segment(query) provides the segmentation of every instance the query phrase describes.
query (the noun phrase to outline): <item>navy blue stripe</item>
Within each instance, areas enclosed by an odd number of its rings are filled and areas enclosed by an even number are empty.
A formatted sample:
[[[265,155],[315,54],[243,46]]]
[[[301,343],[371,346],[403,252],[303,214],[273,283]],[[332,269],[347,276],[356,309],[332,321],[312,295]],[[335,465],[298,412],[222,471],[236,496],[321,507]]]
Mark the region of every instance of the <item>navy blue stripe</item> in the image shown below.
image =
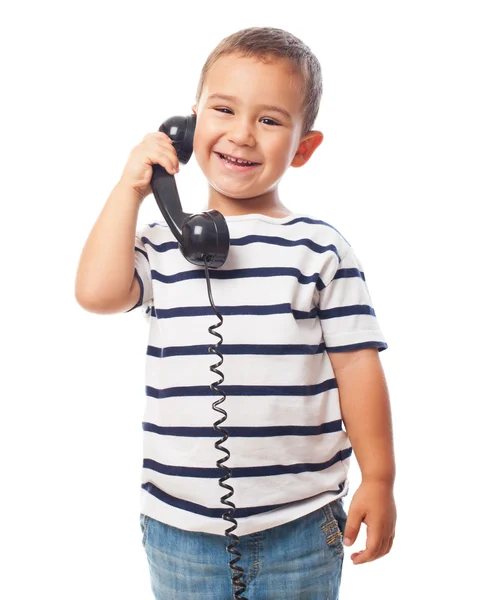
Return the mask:
[[[326,351],[331,352],[343,352],[373,347],[381,350],[385,349],[389,346],[383,341],[368,341],[364,342],[335,346],[327,346],[324,341],[317,345],[258,345],[240,344],[236,345],[224,344],[219,347],[223,355],[272,355],[276,356],[293,355],[316,355]],[[208,345],[181,346],[167,347],[162,348],[148,345],[147,350],[147,355],[159,358],[164,358],[172,356],[185,356],[210,354],[208,350],[212,346]]]
[[[364,272],[360,271],[356,268],[342,268],[337,271],[333,278],[334,280],[337,279],[346,278],[359,277],[364,281],[366,281],[365,277]],[[328,284],[326,285],[320,277],[318,278],[316,285],[319,292],[326,288]]]
[[[254,427],[225,427],[229,437],[263,438],[267,437],[290,436],[294,435],[301,436],[311,436],[342,431],[342,419],[333,421],[315,426],[276,426]],[[212,427],[178,427],[160,426],[147,422],[142,423],[143,430],[161,435],[198,438],[199,437],[214,438],[218,439],[222,436]]]
[[[366,281],[364,273],[357,268],[340,268],[335,274],[333,279],[346,278],[359,277],[365,281]]]
[[[365,314],[375,316],[375,311],[371,306],[367,305],[348,305],[350,306],[345,306],[322,310],[318,308],[319,318],[322,319],[326,319],[361,314]]]
[[[335,227],[324,221],[308,217],[299,217],[294,219],[288,223],[282,225],[292,225],[299,222],[305,222],[303,223],[322,225],[330,228],[334,230],[350,245],[348,241],[344,237]]]
[[[231,509],[225,505],[223,508],[211,508],[177,498],[166,493],[150,482],[141,484],[142,488],[158,499],[167,504],[186,511],[212,518],[216,518],[220,519],[225,512]],[[236,518],[242,518],[264,513],[278,508],[291,506],[299,503],[300,501],[256,507],[236,508],[233,515]],[[340,485],[338,490],[327,490],[323,493],[341,494],[340,493],[344,487]],[[302,500],[307,500],[321,496],[319,494]]]
[[[144,236],[141,239],[143,244],[146,244],[153,248],[157,252],[166,252],[172,250],[178,249],[179,246],[177,241],[163,242],[159,244],[154,244],[148,237]]]
[[[144,286],[143,282],[136,268],[134,270],[134,274],[137,279],[139,284],[140,290],[139,298],[136,304],[132,308],[125,311],[123,312],[129,312],[142,305],[143,298]]]
[[[221,353],[225,355],[314,355],[325,352],[325,345],[322,341],[319,345],[275,344],[257,345],[259,344],[221,344],[220,349]],[[157,357],[181,356],[202,355],[210,354],[208,350],[211,345],[175,346],[162,348],[149,345],[147,348],[147,355]]]
[[[148,256],[146,252],[140,248],[136,246],[135,245],[135,250],[141,253],[146,259],[149,262]]]
[[[231,239],[230,244],[232,246],[242,246],[254,243],[262,243],[286,247],[305,246],[315,252],[321,254],[328,252],[328,251],[333,252],[340,258],[335,245],[331,244],[324,246],[321,245],[308,238],[304,238],[293,240],[275,236],[257,235],[253,234],[238,238]]]
[[[240,385],[225,385],[217,386],[226,397],[237,396],[312,396],[337,387],[337,383],[335,378],[331,378],[321,383],[313,385],[304,385],[282,386],[270,385],[262,386]],[[193,396],[220,397],[217,393],[208,386],[182,386],[159,389],[150,386],[146,386],[146,396],[162,399],[168,397],[186,397]]]
[[[210,278],[213,279],[223,280],[249,278],[267,278],[287,276],[291,276],[297,279],[300,284],[308,284],[319,280],[320,274],[305,275],[298,269],[291,267],[260,267],[256,268],[234,269],[229,270],[223,269],[209,271]],[[169,284],[187,280],[205,279],[205,270],[200,269],[183,271],[172,275],[164,275],[155,269],[151,271],[152,278],[163,283]]]
[[[315,318],[319,309],[315,307],[308,312],[296,310],[291,308],[291,303],[281,303],[283,304],[265,305],[250,305],[228,306],[215,306],[221,315],[261,315],[284,314],[292,314],[295,319],[304,319]],[[207,316],[215,313],[210,305],[204,306],[178,307],[167,309],[152,309],[152,316],[160,318],[187,317],[198,316]]]
[[[283,303],[272,305],[251,305],[229,306],[217,306],[217,309],[221,315],[258,315],[287,314],[291,313],[296,320],[307,319],[318,317],[321,319],[326,319],[361,314],[366,314],[375,316],[375,311],[370,305],[351,305],[322,310],[317,306],[309,311],[302,311],[291,308],[291,303]],[[194,307],[177,307],[169,309],[158,309],[152,308],[152,316],[162,318],[205,316],[215,314],[211,306],[198,306]]]
[[[321,463],[301,463],[289,465],[270,465],[254,467],[240,467],[230,468],[233,480],[242,477],[248,478],[253,477],[261,477],[290,474],[296,474],[310,472],[316,472],[324,470],[343,460],[351,455],[351,447],[337,452],[332,458]],[[218,467],[210,468],[188,467],[169,465],[165,465],[151,459],[145,458],[143,461],[143,468],[158,472],[164,475],[194,478],[213,479],[218,479],[225,475],[225,471]]]
[[[315,273],[311,275],[304,275],[300,270],[293,267],[255,267],[253,268],[237,269],[225,270],[227,269],[210,270],[209,274],[211,279],[226,280],[253,278],[268,278],[290,276],[294,277],[300,284],[304,285],[316,282],[317,289],[321,291],[327,286],[320,277],[320,273]],[[190,270],[184,271],[170,275],[164,275],[154,269],[151,272],[152,279],[168,284],[189,280],[205,279],[205,270]],[[346,269],[339,269],[334,276],[335,279],[359,277],[365,281],[366,280],[363,272],[356,268],[348,268]]]
[[[350,351],[367,348],[377,348],[379,352],[388,348],[388,346],[385,342],[381,341],[368,341],[364,342],[339,346],[326,346],[326,350],[329,352],[345,352]]]

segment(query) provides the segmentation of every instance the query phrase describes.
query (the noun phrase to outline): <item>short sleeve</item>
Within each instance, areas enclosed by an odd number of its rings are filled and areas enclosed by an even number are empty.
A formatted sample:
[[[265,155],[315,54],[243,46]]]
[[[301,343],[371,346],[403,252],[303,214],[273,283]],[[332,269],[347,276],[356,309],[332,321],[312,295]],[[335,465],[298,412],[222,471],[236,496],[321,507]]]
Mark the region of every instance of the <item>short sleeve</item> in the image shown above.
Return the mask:
[[[341,352],[373,347],[381,351],[388,347],[376,317],[362,265],[351,246],[350,245],[340,259],[337,253],[333,254],[332,268],[328,268],[323,274],[329,280],[319,292],[319,303],[318,310],[326,348],[328,352]]]
[[[145,238],[142,230],[136,232],[134,250],[135,272],[140,288],[140,294],[139,299],[135,306],[125,312],[130,312],[138,307],[142,307],[142,312],[144,317],[149,318],[153,303],[153,293],[151,269],[149,259],[145,245]]]

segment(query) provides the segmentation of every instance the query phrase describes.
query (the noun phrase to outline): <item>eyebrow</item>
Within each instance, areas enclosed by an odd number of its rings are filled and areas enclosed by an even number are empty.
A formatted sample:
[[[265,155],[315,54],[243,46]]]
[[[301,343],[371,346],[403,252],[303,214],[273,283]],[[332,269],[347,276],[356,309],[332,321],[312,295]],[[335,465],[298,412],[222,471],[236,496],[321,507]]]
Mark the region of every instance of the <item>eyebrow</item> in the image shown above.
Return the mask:
[[[291,120],[292,118],[291,114],[285,109],[281,107],[273,105],[263,104],[265,105],[259,105],[259,108],[266,110],[275,111],[283,115],[287,118]],[[235,102],[239,101],[236,97],[223,94],[215,93],[208,96],[208,101],[213,99],[217,99]]]

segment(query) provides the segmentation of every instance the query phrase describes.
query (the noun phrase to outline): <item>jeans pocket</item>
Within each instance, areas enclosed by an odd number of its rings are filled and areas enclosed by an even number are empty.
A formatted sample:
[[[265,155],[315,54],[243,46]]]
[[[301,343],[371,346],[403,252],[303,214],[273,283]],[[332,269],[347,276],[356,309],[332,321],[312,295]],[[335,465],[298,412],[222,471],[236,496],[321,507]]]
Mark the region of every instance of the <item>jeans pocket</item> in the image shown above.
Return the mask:
[[[344,509],[343,504],[343,498],[339,498],[332,502],[331,505],[332,514],[337,521],[340,529],[344,537],[344,535],[347,519],[347,514]]]
[[[334,549],[337,554],[340,558],[344,558],[344,549],[343,540],[346,518],[344,510],[342,507],[342,500],[338,499],[329,503],[321,508],[324,515],[325,519],[321,526],[324,533],[327,545]]]
[[[142,535],[142,544],[144,548],[146,547],[147,537],[148,532],[149,516],[145,515],[141,513],[140,516],[140,524]]]

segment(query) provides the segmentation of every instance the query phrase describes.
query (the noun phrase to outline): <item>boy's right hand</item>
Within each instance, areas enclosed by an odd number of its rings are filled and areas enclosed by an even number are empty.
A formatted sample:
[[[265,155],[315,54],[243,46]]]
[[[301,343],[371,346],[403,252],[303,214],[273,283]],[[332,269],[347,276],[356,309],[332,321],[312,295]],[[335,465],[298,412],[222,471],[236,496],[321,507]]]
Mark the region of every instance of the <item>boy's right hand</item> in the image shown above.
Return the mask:
[[[152,174],[152,164],[160,164],[167,172],[173,175],[179,170],[179,163],[176,150],[172,144],[172,140],[168,136],[162,132],[153,132],[147,134],[139,144],[133,148],[124,169],[119,183],[130,187],[137,195],[141,202],[148,195],[153,191],[150,184]]]

